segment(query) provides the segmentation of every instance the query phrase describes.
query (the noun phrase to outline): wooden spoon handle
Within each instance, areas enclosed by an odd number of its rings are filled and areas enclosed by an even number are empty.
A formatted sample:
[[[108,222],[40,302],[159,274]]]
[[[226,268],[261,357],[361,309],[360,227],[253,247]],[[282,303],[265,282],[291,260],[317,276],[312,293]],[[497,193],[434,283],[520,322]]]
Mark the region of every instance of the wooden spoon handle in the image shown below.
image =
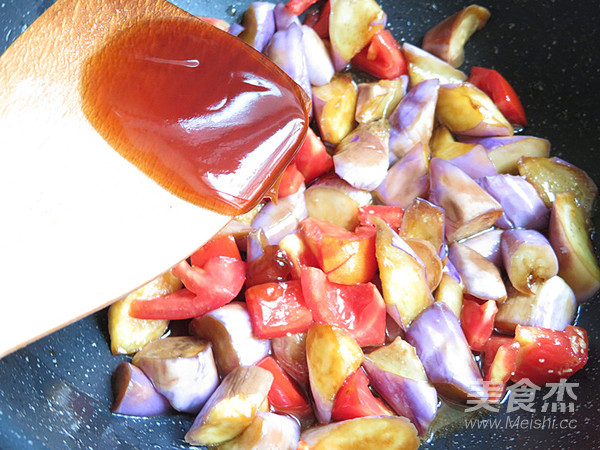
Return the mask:
[[[163,0],[59,0],[25,31],[0,58],[0,186],[4,218],[0,242],[0,272],[2,276],[2,300],[0,304],[0,357],[35,339],[101,308],[158,275],[190,254],[228,222],[229,218],[187,203],[164,190],[110,148],[89,123],[82,112],[79,90],[82,67],[85,61],[115,33],[143,20],[167,17],[189,17],[188,13]]]

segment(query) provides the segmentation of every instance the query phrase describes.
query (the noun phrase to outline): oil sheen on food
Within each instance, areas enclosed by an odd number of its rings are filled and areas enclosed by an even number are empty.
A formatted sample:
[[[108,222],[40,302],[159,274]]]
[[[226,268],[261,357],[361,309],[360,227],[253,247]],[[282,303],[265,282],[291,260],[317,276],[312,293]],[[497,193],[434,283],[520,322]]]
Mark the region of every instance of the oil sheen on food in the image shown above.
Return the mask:
[[[304,136],[308,123],[308,103],[301,89],[270,62],[238,39],[195,19],[154,20],[143,22],[118,34],[87,62],[82,79],[82,94],[85,114],[96,129],[113,148],[162,186],[174,194],[192,203],[226,214],[235,214],[247,211],[260,201],[293,157]]]

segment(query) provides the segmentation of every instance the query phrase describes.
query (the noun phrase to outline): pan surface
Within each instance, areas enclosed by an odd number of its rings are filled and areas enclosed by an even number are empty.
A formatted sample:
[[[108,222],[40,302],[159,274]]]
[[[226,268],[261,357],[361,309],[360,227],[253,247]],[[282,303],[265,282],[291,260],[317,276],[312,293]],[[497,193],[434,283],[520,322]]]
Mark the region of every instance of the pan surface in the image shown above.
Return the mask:
[[[530,124],[524,133],[549,139],[552,145],[552,153],[584,169],[600,185],[600,116],[597,109],[600,104],[600,55],[596,49],[600,38],[600,7],[594,2],[559,0],[544,2],[521,0],[483,0],[478,3],[490,9],[492,16],[485,28],[474,35],[467,44],[464,71],[475,65],[498,69],[509,81],[522,99]],[[182,439],[192,420],[190,416],[176,415],[145,419],[128,418],[110,415],[110,373],[125,358],[112,356],[109,352],[106,311],[101,311],[0,360],[0,449],[124,448],[188,448]],[[491,444],[496,448],[516,449],[531,448],[600,448],[600,356],[598,352],[600,323],[599,300],[598,296],[582,307],[577,323],[588,331],[590,346],[589,361],[586,367],[568,380],[573,394],[560,399],[546,387],[537,393],[531,406],[532,412],[519,409],[510,411],[506,402],[499,412],[480,415],[467,424],[462,416],[440,432],[421,448],[481,448]],[[471,3],[457,0],[421,1],[417,0],[381,1],[396,39],[420,45],[425,32],[444,18]],[[0,4],[0,53],[51,4],[54,0],[3,0]],[[216,17],[230,21],[238,20],[250,1],[176,0],[176,4],[194,14]],[[593,219],[596,227],[600,226],[600,216],[597,211]],[[597,249],[600,241],[596,236],[593,243]],[[559,402],[568,408],[562,413]],[[1,301],[19,301],[5,298]]]

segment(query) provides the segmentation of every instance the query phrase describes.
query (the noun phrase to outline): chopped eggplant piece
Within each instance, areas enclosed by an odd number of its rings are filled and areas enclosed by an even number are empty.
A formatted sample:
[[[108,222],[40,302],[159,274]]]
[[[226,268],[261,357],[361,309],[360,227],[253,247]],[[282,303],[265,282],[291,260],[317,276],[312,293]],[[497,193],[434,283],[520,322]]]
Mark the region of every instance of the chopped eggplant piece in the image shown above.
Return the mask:
[[[586,228],[585,213],[578,204],[573,194],[569,192],[556,194],[551,214],[549,230],[549,239],[558,259],[559,265],[558,275],[566,281],[568,285],[572,288],[579,303],[583,303],[592,297],[600,288],[600,269],[594,253],[591,240]]]
[[[436,114],[438,120],[442,123],[452,132],[460,135],[475,136],[512,136],[514,131],[512,126],[502,114],[490,98],[482,91],[469,82],[452,85],[442,85],[439,90]]]
[[[534,230],[513,229],[504,231],[501,238],[501,245],[504,267],[513,286],[519,291],[525,294],[534,294],[541,283],[557,275],[559,266],[557,257],[549,241],[540,233]]]
[[[423,49],[437,56],[454,67],[459,67],[464,61],[464,45],[476,30],[480,30],[487,22],[490,16],[490,11],[481,6],[475,5],[470,5],[457,13],[447,18],[428,31],[425,35],[423,42]]]
[[[133,416],[148,417],[163,414],[172,409],[168,399],[158,392],[149,378],[145,375],[141,369],[128,362],[124,361],[114,371],[111,379],[112,391],[114,396],[114,400],[110,409],[113,413]]]
[[[218,450],[296,450],[298,445],[300,433],[300,426],[294,418],[268,412],[258,411],[250,425],[240,434],[231,440],[222,444],[217,447]]]
[[[323,450],[392,449],[412,450],[419,448],[419,441],[416,429],[406,417],[371,416],[337,422],[327,425],[310,428],[301,434],[301,443],[303,440],[309,450]]]
[[[315,411],[317,419],[322,423],[326,423],[330,421],[335,398],[338,391],[348,376],[360,367],[363,361],[363,353],[353,337],[344,329],[326,324],[314,323],[308,331],[306,341],[306,350],[310,384],[311,390],[315,404]]]
[[[166,330],[169,322],[165,320],[148,320],[132,318],[129,314],[131,302],[136,299],[150,299],[174,292],[182,287],[181,281],[169,272],[167,272],[128,295],[123,299],[117,301],[110,306],[108,313],[108,327],[110,338],[111,350],[113,354],[131,354],[137,352],[147,344],[161,337]]]
[[[508,299],[498,307],[498,311],[495,317],[495,326],[499,331],[513,334],[517,325],[547,328],[557,330],[564,330],[566,326],[572,324],[576,313],[577,305],[574,293],[562,278],[555,276],[540,284],[535,294],[525,294],[517,290],[512,286],[508,286]]]
[[[454,242],[450,247],[449,252],[449,258],[452,263],[459,273],[463,283],[464,293],[471,295],[482,300],[493,300],[500,303],[506,300],[507,293],[500,270],[489,260],[474,250],[463,244]]]
[[[415,86],[424,80],[433,79],[438,79],[440,84],[459,83],[464,81],[468,78],[463,72],[456,69],[446,62],[420,48],[405,42],[402,47],[403,53],[407,61],[410,80],[410,85]]]
[[[263,52],[275,32],[275,21],[273,12],[275,4],[268,2],[253,2],[249,8],[245,11],[242,22],[243,30],[237,36],[245,42],[253,47],[259,52]]]
[[[389,153],[388,144],[390,129],[386,119],[360,125],[347,135],[337,146],[333,159],[336,174],[355,188],[371,191],[381,184],[386,176],[389,163]]]
[[[476,180],[481,187],[482,187],[502,205],[504,212],[500,219],[496,222],[496,226],[503,228],[525,228],[539,230],[547,229],[549,218],[549,210],[546,206],[533,186],[522,177],[505,174],[500,175],[490,176]]]
[[[253,335],[251,322],[245,304],[240,302],[232,302],[201,317],[196,318],[191,321],[189,327],[191,334],[201,339],[205,339],[212,342],[216,365],[221,376],[225,376],[237,367],[251,365],[261,360],[270,350],[270,340],[256,339]]]
[[[221,444],[234,438],[244,431],[252,422],[257,414],[264,406],[273,381],[273,376],[268,370],[254,366],[248,367],[238,367],[228,374],[194,420],[193,424],[185,436],[185,440],[188,444],[213,446]]]
[[[336,145],[353,129],[357,97],[357,87],[349,74],[335,74],[329,83],[319,86],[314,86],[312,90],[313,105],[315,118],[320,130],[323,141]]]
[[[446,211],[446,238],[451,242],[472,236],[491,227],[501,216],[503,211],[501,205],[464,172],[449,162],[438,158],[433,158],[430,163],[430,193],[429,200]]]
[[[430,80],[426,80],[413,87],[403,98],[390,116],[389,121],[391,127],[389,143],[390,151],[399,159],[406,155],[412,148],[419,144],[428,144],[432,134],[433,127],[439,88],[439,81],[435,79]]]
[[[401,338],[396,338],[393,343],[372,352],[365,356],[364,366],[371,380],[373,386],[395,411],[399,415],[408,418],[415,426],[421,435],[424,434],[437,412],[438,397],[435,388],[429,383],[424,369],[413,347]]]
[[[469,347],[458,319],[450,309],[444,303],[436,302],[413,321],[406,334],[406,340],[415,348],[429,380],[436,388],[439,394],[452,400],[465,402],[468,398],[487,400],[488,396],[481,374]]]
[[[357,103],[356,105],[355,118],[358,123],[366,123],[384,118],[388,118],[395,109],[403,97],[406,93],[408,85],[408,78],[405,74],[394,80],[379,80],[378,82],[366,83],[362,83],[358,85]]]
[[[186,336],[169,337],[149,343],[135,355],[132,362],[148,376],[158,391],[165,396],[176,410],[189,413],[197,413],[218,386],[219,379],[213,356],[212,348],[209,342]]]

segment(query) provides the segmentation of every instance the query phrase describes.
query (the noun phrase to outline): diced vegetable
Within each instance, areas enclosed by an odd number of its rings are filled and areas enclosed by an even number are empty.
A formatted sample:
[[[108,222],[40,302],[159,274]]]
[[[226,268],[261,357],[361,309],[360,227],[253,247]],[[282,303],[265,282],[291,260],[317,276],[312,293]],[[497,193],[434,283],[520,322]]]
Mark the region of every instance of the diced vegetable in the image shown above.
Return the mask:
[[[277,361],[286,371],[292,378],[302,385],[308,385],[308,369],[306,357],[306,333],[298,333],[296,334],[291,334],[278,338],[272,339],[272,351]]]
[[[440,395],[458,401],[464,401],[468,398],[478,398],[485,401],[488,397],[481,374],[468,345],[458,319],[444,303],[437,302],[415,319],[406,333],[406,340],[414,346],[426,372],[428,378],[435,387]]]
[[[386,309],[384,301],[376,286],[371,283],[339,284],[329,281],[324,273],[320,269],[308,267],[303,269],[301,277],[302,290],[306,304],[312,312],[312,317],[316,322],[334,325],[345,329],[353,336],[360,347],[382,345],[385,337],[385,323]]]
[[[283,370],[273,357],[268,356],[255,365],[271,372],[274,378],[267,398],[271,407],[276,413],[283,414],[288,414],[297,418],[300,422],[305,424],[310,421],[313,415],[311,406],[290,377]]]
[[[201,267],[192,267],[184,260],[172,269],[172,273],[182,280],[186,288],[173,293],[147,300],[135,300],[131,303],[130,312],[131,316],[142,319],[183,319],[196,317],[220,307],[228,303],[235,298],[243,286],[245,278],[246,263],[238,259],[224,256],[218,256],[210,259]]]
[[[244,431],[252,422],[257,412],[263,408],[273,381],[273,376],[268,370],[254,366],[236,368],[224,379],[197,416],[185,437],[186,442],[193,445],[206,445],[211,446],[220,444],[234,438]]]
[[[408,71],[410,79],[410,85],[415,86],[424,80],[433,79],[438,79],[441,84],[461,83],[467,79],[467,75],[456,69],[449,64],[426,51],[409,43],[405,42],[402,47],[402,51],[408,63]]]
[[[293,280],[286,282],[272,282],[253,286],[245,291],[246,303],[252,324],[253,334],[258,338],[264,339],[284,336],[289,333],[306,332],[314,319],[304,300],[300,280]]]
[[[447,62],[454,67],[459,67],[464,61],[464,45],[474,32],[482,28],[487,22],[490,16],[490,12],[486,8],[476,5],[470,5],[457,13],[447,18],[428,31],[425,35],[423,42],[423,49],[437,56]]]
[[[475,351],[481,351],[486,343],[489,339],[494,329],[494,321],[498,308],[495,301],[489,300],[482,304],[474,300],[467,298],[463,298],[462,312],[460,318],[461,322],[461,326],[470,348]]]
[[[435,79],[423,81],[412,88],[400,102],[389,118],[391,128],[389,141],[390,151],[399,159],[405,155],[414,147],[419,144],[427,144],[431,138],[434,122],[434,118],[439,89],[439,81]]]
[[[348,377],[338,392],[335,401],[332,412],[332,419],[336,421],[340,421],[370,416],[392,416],[394,415],[385,405],[382,401],[373,395],[369,388],[369,379],[362,368],[360,368]]]
[[[136,319],[130,315],[130,305],[136,299],[149,299],[171,293],[181,288],[182,284],[177,278],[170,273],[165,273],[144,286],[131,293],[123,299],[117,301],[111,305],[108,311],[108,328],[112,354],[130,354],[140,350],[148,343],[160,338],[167,329],[168,321],[164,320],[150,320]]]
[[[301,147],[295,157],[293,161],[298,171],[302,173],[307,183],[312,181],[319,176],[324,174],[333,168],[333,160],[320,138],[309,128],[305,139]]]
[[[501,74],[492,69],[487,69],[482,67],[474,66],[471,70],[469,81],[483,91],[491,98],[507,120],[513,124],[527,126],[527,121],[523,107],[515,91]]]
[[[405,417],[380,417],[374,416],[342,421],[323,426],[308,429],[301,434],[301,444],[304,440],[306,450],[328,450],[332,449],[343,450],[354,450],[358,448],[374,448],[381,449],[385,448],[409,450],[418,449],[419,441],[415,427]]]
[[[338,144],[353,128],[357,97],[357,87],[349,74],[336,74],[329,83],[320,86],[316,86],[312,88],[314,113],[323,140],[332,144]]]
[[[505,231],[501,238],[501,245],[504,267],[512,285],[519,291],[526,294],[532,294],[537,291],[538,285],[558,274],[559,267],[557,257],[550,243],[540,232],[534,230],[514,229]]]
[[[300,426],[296,420],[288,416],[284,416],[268,412],[258,411],[249,426],[243,430],[240,434],[231,440],[219,445],[217,450],[233,450],[266,449],[296,450],[298,445],[300,430]]]
[[[373,219],[373,217],[378,217],[394,229],[398,229],[402,223],[403,213],[403,208],[396,206],[371,205],[359,208],[359,222],[361,226],[375,226]]]
[[[163,414],[171,410],[171,405],[167,399],[155,389],[151,380],[138,368],[129,362],[123,361],[115,370],[112,375],[111,382],[114,399],[110,409],[112,413],[134,416],[148,417]]]
[[[493,300],[500,303],[506,299],[507,294],[500,270],[489,260],[474,250],[463,244],[454,242],[449,249],[449,258],[452,263],[460,275],[463,285],[465,294],[468,294],[482,300]]]
[[[428,285],[424,265],[409,245],[382,220],[375,219],[377,231],[376,246],[376,255],[381,280],[383,297],[387,306],[388,313],[404,329],[424,310],[432,304],[433,298]]]
[[[520,345],[517,361],[517,367],[515,373],[511,379],[517,381],[527,378],[532,384],[541,385],[548,383],[558,383],[561,379],[569,377],[584,366],[588,358],[588,342],[586,330],[569,325],[563,331],[553,330],[537,327],[526,327],[518,325],[515,331],[515,339]]]
[[[281,198],[291,195],[297,192],[301,187],[304,183],[305,179],[301,172],[296,167],[295,163],[291,163],[284,171],[282,175],[280,180],[278,193],[278,197]]]
[[[579,303],[585,302],[600,290],[600,269],[594,253],[591,240],[587,230],[584,212],[577,204],[576,198],[569,192],[556,194],[551,214],[549,229],[549,239],[558,259],[559,267],[558,275],[564,279],[573,290]]]
[[[301,223],[302,236],[316,258],[321,268],[327,275],[330,282],[346,284],[364,283],[370,281],[373,277],[377,268],[377,264],[375,256],[375,230],[371,227],[358,227],[354,233],[343,228],[317,218],[308,218]]]
[[[448,162],[439,158],[433,158],[430,163],[430,182],[431,186],[429,200],[444,209],[446,213],[446,238],[451,242],[466,238],[491,227],[501,216],[503,211],[501,205],[466,174],[462,170]]]
[[[275,22],[273,12],[275,6],[272,2],[253,2],[244,14],[242,24],[244,28],[242,32],[237,36],[260,52],[264,50],[271,39],[275,31]]]
[[[504,394],[507,383],[516,371],[518,354],[520,344],[512,338],[498,335],[492,335],[483,348],[482,352],[484,356],[484,372],[488,390],[490,402],[500,402]]]
[[[190,333],[198,338],[211,341],[216,364],[220,375],[223,377],[239,366],[245,366],[253,364],[259,361],[268,354],[270,347],[269,340],[258,339],[254,336],[250,319],[246,305],[240,302],[233,302],[200,317],[193,319],[189,325]]]
[[[359,83],[358,88],[355,119],[358,123],[365,123],[384,118],[388,118],[392,112],[406,93],[408,85],[408,77],[404,75],[392,80],[381,80],[377,82],[367,83]]]
[[[373,36],[369,44],[353,57],[351,62],[353,66],[381,79],[392,80],[400,76],[408,73],[407,64],[398,44],[389,30],[383,28]]]
[[[543,327],[558,330],[564,330],[566,326],[573,323],[577,307],[575,296],[572,290],[561,277],[555,276],[545,281],[538,286],[535,294],[525,294],[518,291],[512,286],[508,286],[508,299],[499,308],[495,321],[495,326],[499,331],[513,334],[517,325]]]
[[[308,332],[306,342],[306,348],[310,385],[315,405],[316,418],[322,423],[326,423],[330,421],[332,411],[336,395],[348,376],[359,368],[363,360],[363,353],[353,337],[345,330],[334,326],[316,323],[311,326]]]
[[[501,113],[491,99],[482,91],[470,83],[462,83],[454,85],[445,85],[440,87],[436,111],[437,119],[451,131],[460,135],[475,136],[512,136],[514,131],[512,126]]]
[[[429,383],[423,367],[413,347],[401,338],[396,338],[393,342],[372,352],[365,357],[364,365],[372,381],[375,388],[400,416],[406,417],[415,425],[420,435],[424,434],[437,412],[438,398],[435,388]]]
[[[219,380],[213,356],[211,343],[186,336],[170,337],[151,342],[135,355],[132,362],[144,372],[151,380],[157,391],[164,395],[176,410],[191,413],[197,413],[218,386]]]

